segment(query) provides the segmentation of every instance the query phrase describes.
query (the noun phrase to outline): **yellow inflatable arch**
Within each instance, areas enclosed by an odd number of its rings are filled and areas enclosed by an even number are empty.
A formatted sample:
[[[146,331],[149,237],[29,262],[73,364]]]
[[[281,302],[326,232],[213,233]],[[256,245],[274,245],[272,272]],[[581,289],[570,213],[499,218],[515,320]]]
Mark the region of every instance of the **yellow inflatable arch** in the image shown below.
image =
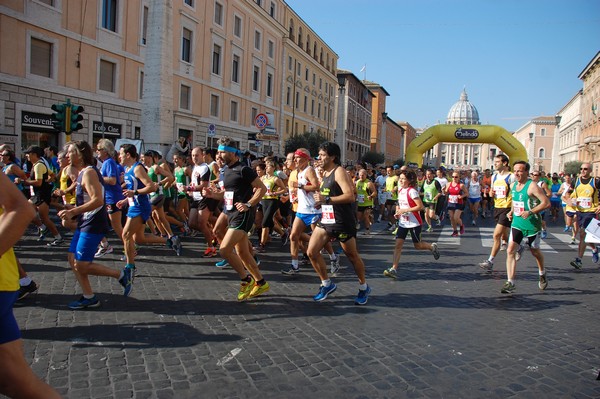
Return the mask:
[[[494,144],[504,153],[508,156],[511,165],[518,161],[528,161],[527,151],[521,142],[520,142],[509,132],[501,127],[493,125],[470,125],[440,124],[429,128],[410,143],[406,151],[406,163],[409,165],[416,165],[421,167],[423,162],[423,154],[437,144],[442,142],[459,143],[490,143]]]

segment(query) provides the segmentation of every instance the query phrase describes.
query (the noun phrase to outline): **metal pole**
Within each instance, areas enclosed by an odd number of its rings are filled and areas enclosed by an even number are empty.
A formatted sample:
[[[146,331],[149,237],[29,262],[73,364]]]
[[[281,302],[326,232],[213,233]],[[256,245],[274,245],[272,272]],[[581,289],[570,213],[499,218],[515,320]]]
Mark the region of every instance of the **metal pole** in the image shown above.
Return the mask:
[[[104,139],[105,134],[104,119],[103,104],[101,104],[101,123],[102,139]]]

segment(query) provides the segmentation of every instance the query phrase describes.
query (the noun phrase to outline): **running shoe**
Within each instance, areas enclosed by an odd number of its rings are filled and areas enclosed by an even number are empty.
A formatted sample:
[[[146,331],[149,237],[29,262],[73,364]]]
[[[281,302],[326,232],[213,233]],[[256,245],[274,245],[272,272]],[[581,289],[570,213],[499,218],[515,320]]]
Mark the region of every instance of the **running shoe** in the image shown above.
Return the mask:
[[[179,256],[181,255],[182,246],[180,238],[178,236],[174,236],[171,238],[172,248],[176,253],[178,257]]]
[[[54,247],[62,245],[64,243],[64,239],[61,237],[57,238],[56,238],[51,242],[47,244],[45,244],[49,247]]]
[[[86,308],[92,308],[99,307],[100,303],[96,296],[92,298],[88,299],[83,296],[80,296],[82,297],[78,300],[71,302],[68,306],[69,308],[74,310],[78,310]]]
[[[237,296],[238,301],[242,301],[248,298],[254,286],[255,282],[255,281],[251,276],[249,282],[243,280],[240,284],[240,289]]]
[[[513,293],[516,289],[515,285],[512,283],[508,281],[503,285],[503,286],[500,292],[504,294],[508,294]]]
[[[461,224],[460,229],[460,233],[462,236],[465,232],[464,224]]]
[[[356,227],[355,225],[356,229],[356,230],[360,230],[360,223],[356,223]]]
[[[119,283],[123,286],[124,290],[124,296],[129,296],[133,288],[133,272],[132,268],[126,267],[123,269],[123,273],[121,277],[120,279],[119,277]]]
[[[203,254],[202,257],[207,258],[211,258],[216,256],[217,255],[217,251],[215,247],[208,247]]]
[[[259,265],[260,267],[261,262],[259,258],[257,258],[259,257],[255,255],[253,256],[255,261],[258,267]]]
[[[173,249],[173,245],[172,238],[167,237],[166,240],[166,244],[167,248],[172,249]]]
[[[265,251],[264,245],[260,244],[252,249],[254,250],[254,251],[258,253],[264,253]]]
[[[576,269],[582,269],[582,262],[580,258],[575,258],[575,260],[570,262],[570,265],[574,267]]]
[[[440,254],[439,252],[437,243],[432,243],[431,246],[432,247],[431,250],[433,256],[435,260],[438,260],[440,258]]]
[[[576,240],[575,237],[572,237],[571,240],[570,245],[574,245],[576,244]]]
[[[442,218],[438,217],[437,221],[436,219],[437,225],[437,226],[441,226],[442,222]]]
[[[371,292],[371,288],[367,284],[367,288],[364,290],[359,290],[357,297],[355,300],[355,304],[358,305],[364,305],[367,303],[369,295]]]
[[[525,246],[520,244],[519,247],[515,253],[515,260],[518,261],[520,260],[523,252],[525,248]]]
[[[391,232],[395,230],[397,228],[396,224],[391,224],[391,222],[387,230]]]
[[[97,251],[94,256],[94,258],[98,258],[102,257],[107,254],[109,254],[113,252],[113,248],[110,244],[106,246],[108,247],[102,247],[104,246],[100,245]]]
[[[569,227],[567,226],[565,226],[563,230],[563,232],[568,232],[569,231]]]
[[[264,282],[264,284],[262,285],[255,284],[252,289],[247,298],[249,299],[260,295],[268,291],[269,291],[270,287],[268,282]]]
[[[37,241],[40,242],[44,240],[46,235],[47,235],[48,231],[48,230],[44,225],[44,228],[38,228],[38,237]]]
[[[539,276],[539,281],[538,285],[540,290],[544,290],[546,289],[548,284],[546,276],[546,274],[544,274]]]
[[[397,226],[392,232],[392,235],[396,236],[395,235],[397,234],[398,228]]]
[[[331,260],[330,261],[330,266],[331,274],[334,275],[338,272],[340,268],[339,255],[336,255],[335,259]]]
[[[452,231],[454,232],[450,235],[453,237],[457,237],[459,235],[457,231]]]
[[[546,230],[542,230],[541,233],[541,237],[542,239],[546,239],[547,237],[547,232]]]
[[[488,259],[483,262],[479,263],[479,267],[487,271],[492,271],[493,269],[493,263]]]
[[[432,226],[429,226],[426,230],[426,232],[433,232],[433,230]]]
[[[285,231],[284,229],[284,233],[281,238],[281,245],[284,246],[289,242],[289,232],[287,228]]]
[[[186,236],[191,234],[191,229],[190,229],[188,224],[186,223],[188,222],[184,222],[183,227],[183,231]]]
[[[295,275],[299,273],[300,272],[299,267],[294,268],[293,265],[290,265],[290,267],[286,269],[282,269],[281,272],[282,274],[287,275]]]
[[[484,210],[481,215],[482,219],[485,219],[486,217],[486,213]]]
[[[474,218],[472,221],[472,226],[476,226],[476,222]]]
[[[33,281],[31,281],[28,285],[24,286],[20,286],[18,293],[18,296],[17,300],[21,300],[28,296],[29,295],[34,293],[38,291],[39,286]]]
[[[384,270],[383,275],[390,278],[397,279],[397,270],[392,267],[388,268],[389,269]]]
[[[228,266],[229,264],[227,260],[226,259],[222,259],[222,260],[216,263],[215,266],[218,268],[224,268]]]
[[[506,250],[507,248],[507,244],[504,240],[501,244],[500,249],[502,251]]]
[[[337,288],[336,284],[332,282],[331,282],[329,286],[328,287],[322,286],[321,285],[318,294],[313,297],[314,301],[320,302],[321,301],[325,300],[328,296],[330,294],[334,292]]]
[[[592,251],[592,261],[597,264],[599,262],[600,258],[599,253],[597,248],[596,251]]]

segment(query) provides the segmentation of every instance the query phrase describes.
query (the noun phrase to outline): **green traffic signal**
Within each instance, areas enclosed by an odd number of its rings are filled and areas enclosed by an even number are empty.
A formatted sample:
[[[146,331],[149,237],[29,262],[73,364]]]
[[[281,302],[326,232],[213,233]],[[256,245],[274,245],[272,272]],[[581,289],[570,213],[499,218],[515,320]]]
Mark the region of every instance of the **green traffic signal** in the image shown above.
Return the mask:
[[[81,106],[77,105],[71,105],[70,110],[70,131],[77,131],[83,128],[83,125],[79,122],[83,120],[83,116],[81,114],[84,110],[85,109]]]
[[[52,104],[51,108],[54,112],[51,117],[53,126],[56,131],[60,132],[65,131],[65,116],[67,105],[65,104]]]

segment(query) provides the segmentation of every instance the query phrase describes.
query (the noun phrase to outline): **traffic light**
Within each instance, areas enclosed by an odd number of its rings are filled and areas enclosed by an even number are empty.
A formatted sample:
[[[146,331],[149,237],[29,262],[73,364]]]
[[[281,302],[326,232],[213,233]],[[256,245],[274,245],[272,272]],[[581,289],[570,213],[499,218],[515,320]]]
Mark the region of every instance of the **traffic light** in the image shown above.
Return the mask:
[[[67,105],[65,104],[53,104],[51,107],[52,110],[55,111],[51,116],[53,126],[56,131],[61,132],[65,131],[65,120]]]
[[[248,133],[248,140],[257,140],[257,133]]]
[[[74,132],[79,130],[83,128],[83,125],[79,122],[83,120],[83,116],[81,114],[84,110],[83,106],[75,105],[70,105],[69,126],[69,132]]]

